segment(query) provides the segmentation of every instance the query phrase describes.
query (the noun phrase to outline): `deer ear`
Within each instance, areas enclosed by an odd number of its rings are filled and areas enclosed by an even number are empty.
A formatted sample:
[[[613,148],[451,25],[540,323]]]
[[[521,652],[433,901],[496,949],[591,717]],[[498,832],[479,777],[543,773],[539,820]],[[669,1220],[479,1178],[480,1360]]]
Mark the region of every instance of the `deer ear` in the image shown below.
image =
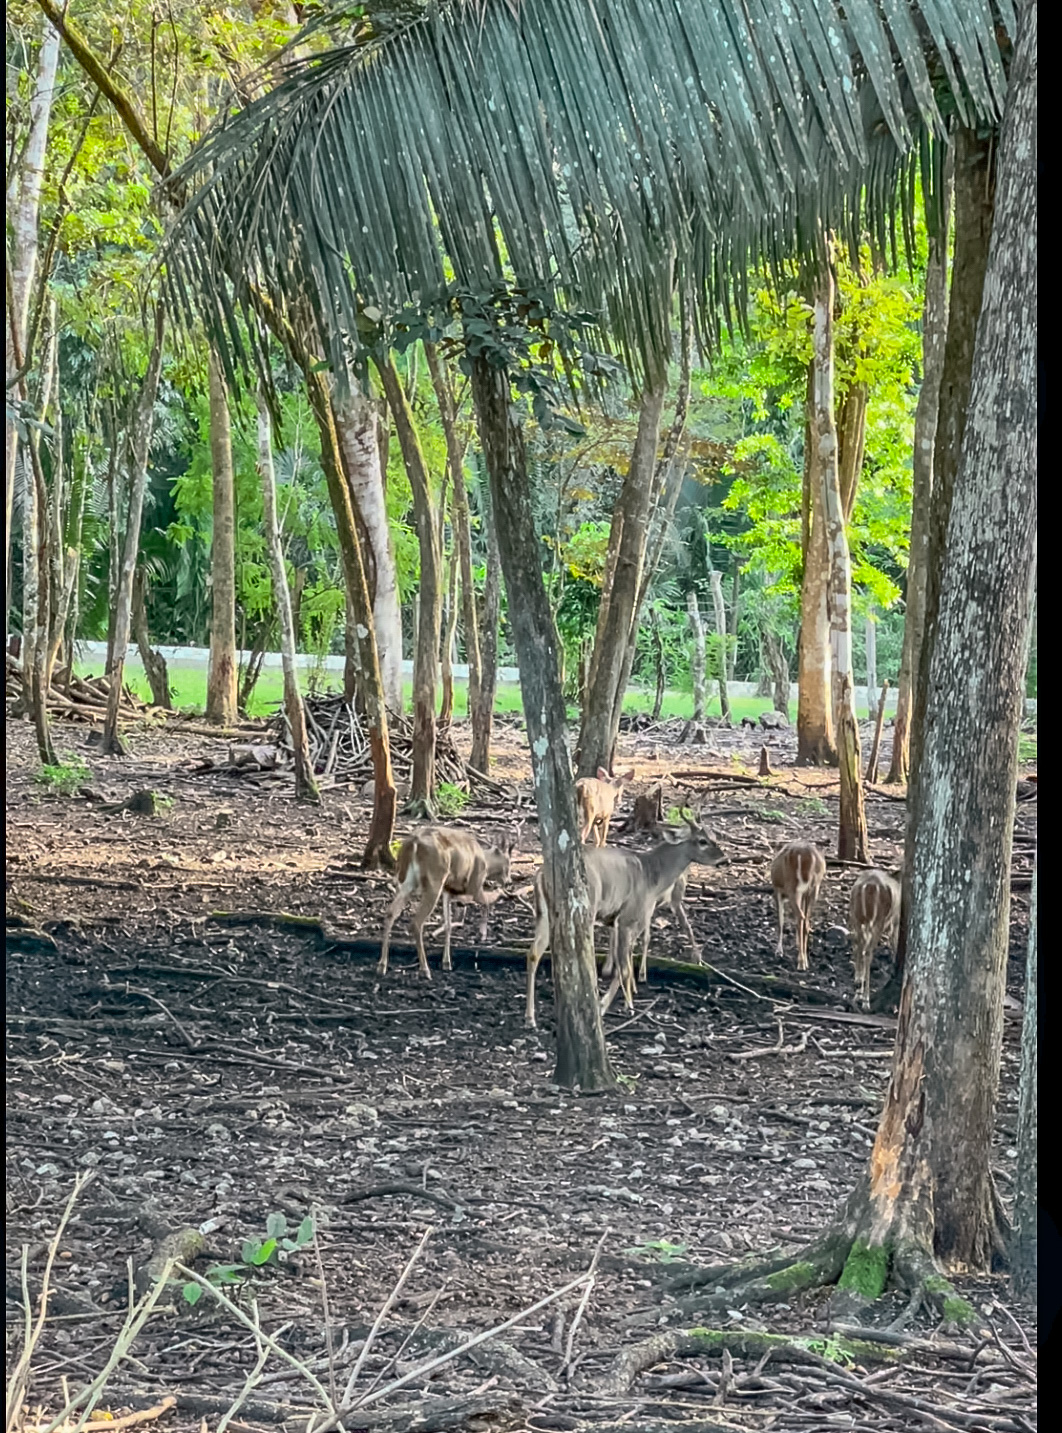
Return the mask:
[[[611,778],[610,773],[604,768],[599,766],[597,769],[597,779],[604,781],[610,780]]]
[[[635,769],[631,768],[621,779],[625,782],[628,783],[634,780],[635,776]]]

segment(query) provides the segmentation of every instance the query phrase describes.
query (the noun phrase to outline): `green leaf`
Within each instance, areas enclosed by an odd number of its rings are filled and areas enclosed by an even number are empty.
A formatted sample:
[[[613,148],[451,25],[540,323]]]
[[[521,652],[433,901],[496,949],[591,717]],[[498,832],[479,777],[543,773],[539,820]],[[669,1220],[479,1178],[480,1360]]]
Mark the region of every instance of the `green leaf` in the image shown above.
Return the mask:
[[[200,1284],[192,1282],[184,1284],[182,1288],[182,1296],[185,1302],[191,1306],[195,1306],[200,1300],[204,1292]]]
[[[268,1236],[276,1238],[286,1234],[288,1226],[286,1216],[280,1212],[274,1212],[267,1217],[266,1224],[266,1232]]]

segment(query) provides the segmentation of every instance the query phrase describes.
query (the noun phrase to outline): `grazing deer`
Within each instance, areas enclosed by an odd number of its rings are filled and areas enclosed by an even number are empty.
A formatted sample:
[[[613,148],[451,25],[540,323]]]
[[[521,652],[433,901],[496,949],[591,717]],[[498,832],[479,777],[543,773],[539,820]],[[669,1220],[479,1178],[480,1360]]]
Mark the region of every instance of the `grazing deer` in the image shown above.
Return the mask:
[[[725,859],[723,852],[703,828],[690,821],[686,832],[665,833],[663,842],[648,852],[633,852],[591,847],[584,852],[592,925],[599,919],[612,922],[612,982],[601,1004],[602,1013],[606,1013],[622,983],[627,1007],[633,1009],[633,971],[629,952],[633,938],[640,933],[647,941],[649,924],[658,899],[676,886],[692,862],[716,865]],[[536,933],[527,958],[526,1024],[535,1027],[534,989],[537,967],[549,944],[549,914],[540,871],[535,880]]]
[[[857,1003],[867,1010],[870,1004],[870,969],[873,956],[883,936],[891,950],[895,953],[901,902],[901,888],[897,879],[882,870],[875,869],[860,873],[854,884],[850,897],[849,921]]]
[[[407,838],[400,848],[397,866],[399,886],[385,921],[377,974],[386,975],[390,935],[395,921],[409,900],[420,897],[412,919],[420,972],[427,979],[431,979],[424,945],[423,928],[441,896],[443,901],[444,950],[442,969],[452,970],[450,947],[451,927],[450,913],[451,897],[465,898],[484,906],[495,903],[501,891],[485,892],[484,885],[489,879],[503,884],[509,880],[511,855],[517,843],[515,834],[502,846],[492,846],[485,850],[471,834],[460,830],[428,827]]]
[[[802,971],[808,968],[807,951],[811,914],[826,872],[825,858],[817,846],[807,841],[794,840],[783,847],[774,857],[771,867],[771,876],[779,924],[778,956],[783,957],[784,905],[787,899],[795,919],[798,952],[797,969]]]
[[[604,768],[599,767],[596,777],[579,779],[576,783],[576,800],[580,821],[580,840],[585,843],[593,831],[594,844],[600,847],[606,844],[609,825],[622,791],[623,786],[633,780],[635,775],[634,769],[613,778]]]

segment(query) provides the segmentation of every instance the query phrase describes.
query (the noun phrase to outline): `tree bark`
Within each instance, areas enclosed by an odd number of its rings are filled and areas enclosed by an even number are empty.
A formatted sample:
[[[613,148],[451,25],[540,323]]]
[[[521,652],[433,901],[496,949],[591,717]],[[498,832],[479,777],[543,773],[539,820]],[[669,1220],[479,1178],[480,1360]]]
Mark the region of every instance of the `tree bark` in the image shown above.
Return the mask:
[[[687,595],[687,606],[689,621],[693,636],[693,647],[691,657],[691,674],[693,690],[693,721],[703,723],[706,716],[706,655],[705,636],[696,592],[691,588]],[[658,634],[654,611],[654,633]]]
[[[727,686],[727,630],[725,606],[722,589],[722,576],[716,569],[709,567],[709,578],[712,597],[718,649],[718,667],[717,676],[720,700],[722,721],[728,726],[731,722],[731,711]]]
[[[877,684],[876,635],[877,623],[869,614],[865,620],[865,646],[866,692],[868,714],[872,720],[877,707],[878,695]]]
[[[1037,929],[1037,871],[1034,865],[1029,917],[1029,933],[1022,1032],[1021,1065],[1016,1145],[1014,1231],[1010,1257],[1012,1282],[1015,1293],[1021,1296],[1034,1296],[1036,1291],[1037,1259],[1037,1126],[1038,990]]]
[[[923,371],[914,424],[911,524],[907,573],[904,630],[890,768],[885,781],[889,783],[907,783],[909,776],[911,721],[915,681],[919,670],[924,628],[927,574],[929,565],[929,530],[933,485],[933,463],[948,320],[947,263],[949,213],[951,201],[951,156],[945,167],[945,189],[942,205],[943,223],[941,231],[929,237],[923,316]]]
[[[146,596],[147,576],[143,566],[138,564],[134,574],[132,594],[131,620],[133,634],[151,691],[153,705],[172,711],[167,665],[161,653],[151,647],[146,608]]]
[[[664,647],[660,630],[659,615],[655,605],[650,606],[650,621],[652,629],[655,673],[655,690],[652,717],[653,722],[660,720],[663,700],[666,687],[666,671]],[[704,688],[703,663],[702,666],[701,688],[703,697]],[[703,646],[703,628],[702,630],[702,648]]]
[[[439,716],[440,723],[449,725],[453,719],[454,703],[453,652],[455,643],[457,620],[457,571],[458,563],[456,551],[451,550],[448,565],[448,585],[440,650],[442,697]]]
[[[729,630],[729,640],[727,648],[727,676],[730,681],[735,680],[738,639],[741,566],[740,560],[735,556],[733,560],[731,603]]]
[[[1010,900],[1009,882],[1019,734],[1036,549],[1036,6],[1022,0],[999,148],[998,192],[960,457],[947,529],[934,635],[929,639],[922,747],[914,773],[915,797],[908,863],[912,876],[907,958],[892,1078],[871,1163],[872,1196],[879,1225],[889,1225],[915,1195],[931,1205],[935,1253],[951,1266],[985,1270],[1002,1243],[990,1160],[1000,1060]],[[954,284],[969,292],[957,260]]]
[[[559,672],[557,637],[542,576],[541,547],[534,525],[522,430],[513,414],[509,377],[480,355],[471,356],[471,382],[482,447],[490,480],[493,510],[519,663],[543,858],[544,890],[550,913],[550,934],[557,1023],[557,1083],[589,1092],[613,1087],[614,1079],[607,1054],[598,1000],[589,903],[566,734],[566,712]]]
[[[497,659],[501,608],[501,562],[493,507],[488,484],[484,493],[487,546],[487,558],[483,604],[483,618],[480,630],[480,653],[481,669],[479,693],[474,707],[470,699],[470,712],[472,724],[472,745],[469,765],[485,774],[489,773],[490,751],[498,665]]]
[[[37,61],[37,73],[30,105],[30,127],[18,177],[17,193],[9,196],[9,213],[11,220],[11,253],[9,309],[6,339],[6,382],[10,393],[12,380],[24,364],[39,242],[39,204],[44,175],[45,157],[51,109],[55,90],[60,37],[51,25],[45,24]],[[18,450],[18,431],[8,410],[5,435],[5,514],[7,589],[5,617],[9,609],[14,482]]]
[[[258,465],[263,495],[263,523],[267,543],[280,636],[285,710],[292,740],[296,800],[320,803],[320,795],[310,758],[304,707],[298,681],[295,633],[282,540],[277,514],[275,472],[274,468],[271,420],[267,404],[260,390],[256,395],[258,415]]]
[[[413,763],[408,809],[432,819],[435,788],[435,705],[439,666],[438,654],[442,604],[441,561],[435,512],[430,487],[430,480],[405,388],[389,353],[376,360],[411,487],[420,558],[419,616],[415,638],[413,688]]]
[[[228,390],[219,358],[211,347],[208,356],[208,369],[213,502],[213,523],[211,553],[211,624],[208,681],[205,717],[207,721],[227,726],[235,722],[237,715],[237,672],[235,614],[236,587],[235,570],[235,492]]]
[[[635,618],[637,599],[646,554],[647,524],[653,493],[653,483],[661,417],[666,385],[662,378],[646,386],[641,397],[637,434],[628,470],[613,517],[609,543],[616,556],[611,564],[612,577],[603,619],[599,623],[579,744],[579,776],[593,776],[599,767],[610,767],[624,693],[619,689],[627,645]]]
[[[855,714],[851,632],[851,568],[838,457],[833,389],[834,373],[833,334],[834,281],[831,267],[826,263],[815,287],[813,306],[813,423],[823,531],[828,553],[827,580],[831,665],[838,688],[837,706],[840,809],[838,852],[839,859],[866,861],[867,836],[858,727]]]
[[[129,504],[116,596],[113,653],[108,670],[108,698],[101,745],[103,754],[126,755],[118,730],[118,719],[124,679],[124,663],[130,637],[134,578],[139,550],[141,522],[155,404],[162,361],[164,322],[164,307],[160,299],[156,306],[154,339],[141,392],[132,414],[132,463],[129,479]]]
[[[815,363],[809,364],[807,385],[802,517],[803,578],[801,592],[801,621],[798,648],[797,765],[829,765],[837,762],[834,734],[828,604],[827,600],[828,552],[822,504],[822,486],[817,444],[812,425]]]
[[[386,706],[395,713],[403,712],[402,662],[402,630],[396,567],[385,501],[384,470],[381,466],[381,440],[377,430],[381,424],[374,401],[362,392],[351,375],[351,396],[334,401],[334,420],[355,511],[360,515],[370,550],[369,581],[380,670]]]
[[[773,690],[773,709],[783,713],[789,721],[789,700],[790,680],[788,666],[779,636],[766,626],[762,631],[764,649],[771,675]]]
[[[839,477],[842,507],[846,524],[850,522],[855,505],[865,450],[865,445],[868,392],[866,384],[857,382],[850,385],[840,404],[837,424]]]

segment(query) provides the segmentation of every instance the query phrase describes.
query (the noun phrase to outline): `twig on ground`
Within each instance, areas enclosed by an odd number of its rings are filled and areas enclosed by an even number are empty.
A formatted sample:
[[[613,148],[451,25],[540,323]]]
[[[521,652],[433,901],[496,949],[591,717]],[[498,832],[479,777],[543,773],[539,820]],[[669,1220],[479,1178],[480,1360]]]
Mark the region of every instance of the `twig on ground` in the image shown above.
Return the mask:
[[[575,1335],[584,1313],[596,1281],[596,1270],[605,1241],[611,1230],[607,1225],[597,1244],[587,1272],[587,1283],[568,1332],[563,1361],[559,1373],[563,1373],[564,1369],[571,1365]]]

